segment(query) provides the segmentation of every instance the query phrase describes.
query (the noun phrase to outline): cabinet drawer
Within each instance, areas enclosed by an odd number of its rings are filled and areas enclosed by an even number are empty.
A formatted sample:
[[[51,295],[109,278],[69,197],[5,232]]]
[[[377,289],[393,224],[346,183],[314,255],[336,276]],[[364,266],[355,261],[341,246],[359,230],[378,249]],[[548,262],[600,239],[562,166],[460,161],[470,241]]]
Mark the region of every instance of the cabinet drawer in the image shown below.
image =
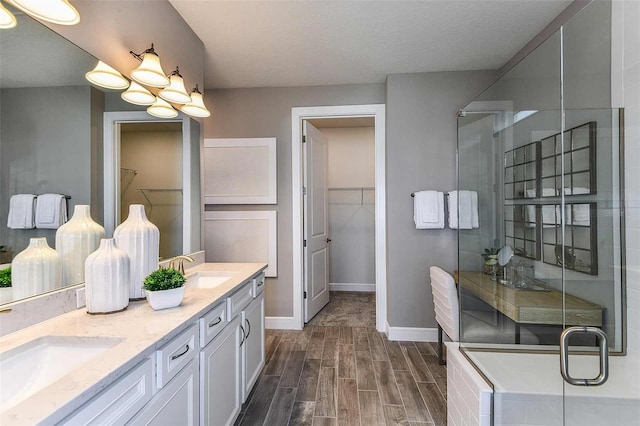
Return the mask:
[[[200,346],[203,348],[225,327],[228,322],[227,315],[226,303],[222,302],[202,317],[199,319],[200,331]]]
[[[232,320],[235,316],[239,315],[242,310],[253,300],[253,284],[251,280],[242,286],[239,290],[230,296],[227,300],[228,320]]]
[[[133,417],[140,409],[152,399],[152,388],[153,368],[151,359],[147,359],[84,405],[74,413],[63,420],[59,425],[104,425],[123,424]]]
[[[253,295],[254,299],[256,297],[264,291],[265,285],[265,274],[264,272],[259,275],[253,279]]]
[[[193,359],[195,358],[199,350],[198,325],[194,324],[156,352],[157,360],[157,387],[161,388],[169,382],[177,373]]]

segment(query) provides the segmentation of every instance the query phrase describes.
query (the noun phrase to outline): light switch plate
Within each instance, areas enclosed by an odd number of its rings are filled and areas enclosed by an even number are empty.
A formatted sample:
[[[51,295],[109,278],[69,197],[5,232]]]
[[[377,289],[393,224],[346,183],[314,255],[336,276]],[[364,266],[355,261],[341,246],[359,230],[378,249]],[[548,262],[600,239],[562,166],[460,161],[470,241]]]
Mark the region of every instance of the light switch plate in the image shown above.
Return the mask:
[[[85,292],[85,288],[84,287],[76,290],[76,304],[77,308],[81,308],[85,306],[86,304]]]

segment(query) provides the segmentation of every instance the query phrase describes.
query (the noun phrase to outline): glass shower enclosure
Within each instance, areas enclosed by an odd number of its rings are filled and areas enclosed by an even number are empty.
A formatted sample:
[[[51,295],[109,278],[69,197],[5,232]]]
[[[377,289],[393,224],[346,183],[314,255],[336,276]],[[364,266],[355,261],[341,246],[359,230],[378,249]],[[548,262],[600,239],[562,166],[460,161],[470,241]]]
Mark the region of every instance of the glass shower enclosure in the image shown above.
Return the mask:
[[[474,191],[478,193],[479,229],[458,230],[459,253],[457,277],[461,315],[461,349],[494,387],[493,408],[494,424],[635,424],[640,416],[640,386],[627,380],[630,373],[640,377],[636,361],[625,357],[625,311],[624,168],[623,111],[611,107],[611,2],[592,2],[458,113],[458,191]]]

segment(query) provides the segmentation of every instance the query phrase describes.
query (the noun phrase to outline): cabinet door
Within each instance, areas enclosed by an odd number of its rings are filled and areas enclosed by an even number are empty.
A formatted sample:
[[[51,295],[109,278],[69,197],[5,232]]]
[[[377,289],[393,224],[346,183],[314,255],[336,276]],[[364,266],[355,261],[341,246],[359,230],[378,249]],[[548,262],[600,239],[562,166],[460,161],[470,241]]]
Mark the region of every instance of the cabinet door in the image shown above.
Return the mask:
[[[242,392],[242,401],[245,402],[253,386],[257,380],[265,362],[264,345],[264,293],[261,293],[242,313],[243,326],[245,331],[245,340],[242,346],[243,369]]]
[[[242,336],[240,325],[240,317],[236,318],[200,352],[201,376],[201,414],[200,421],[202,425],[211,425],[215,426],[232,425],[241,409],[240,392],[241,377],[240,354],[240,348]]]
[[[150,425],[167,426],[182,425],[186,426],[197,425],[199,420],[199,380],[198,363],[197,359],[192,361],[179,373],[160,390],[148,404],[133,418],[129,424],[136,425]]]

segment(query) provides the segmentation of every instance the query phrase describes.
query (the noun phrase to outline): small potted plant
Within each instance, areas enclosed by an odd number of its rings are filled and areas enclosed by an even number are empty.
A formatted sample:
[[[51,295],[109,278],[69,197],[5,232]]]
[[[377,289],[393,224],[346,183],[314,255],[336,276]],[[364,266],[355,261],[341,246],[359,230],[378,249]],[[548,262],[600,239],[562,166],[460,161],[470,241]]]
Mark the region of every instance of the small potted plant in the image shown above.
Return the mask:
[[[9,268],[0,269],[0,303],[6,303],[12,301],[12,293],[11,268],[12,267],[7,267]]]
[[[489,248],[485,248],[484,252],[482,256],[484,260],[484,273],[493,277],[497,276],[498,271],[499,267],[498,262],[498,255],[499,249],[494,247]]]
[[[172,268],[165,269],[160,268],[146,277],[143,283],[143,287],[146,291],[146,298],[151,307],[155,310],[165,309],[179,306],[184,296],[185,289],[184,284],[186,280],[183,274]]]

